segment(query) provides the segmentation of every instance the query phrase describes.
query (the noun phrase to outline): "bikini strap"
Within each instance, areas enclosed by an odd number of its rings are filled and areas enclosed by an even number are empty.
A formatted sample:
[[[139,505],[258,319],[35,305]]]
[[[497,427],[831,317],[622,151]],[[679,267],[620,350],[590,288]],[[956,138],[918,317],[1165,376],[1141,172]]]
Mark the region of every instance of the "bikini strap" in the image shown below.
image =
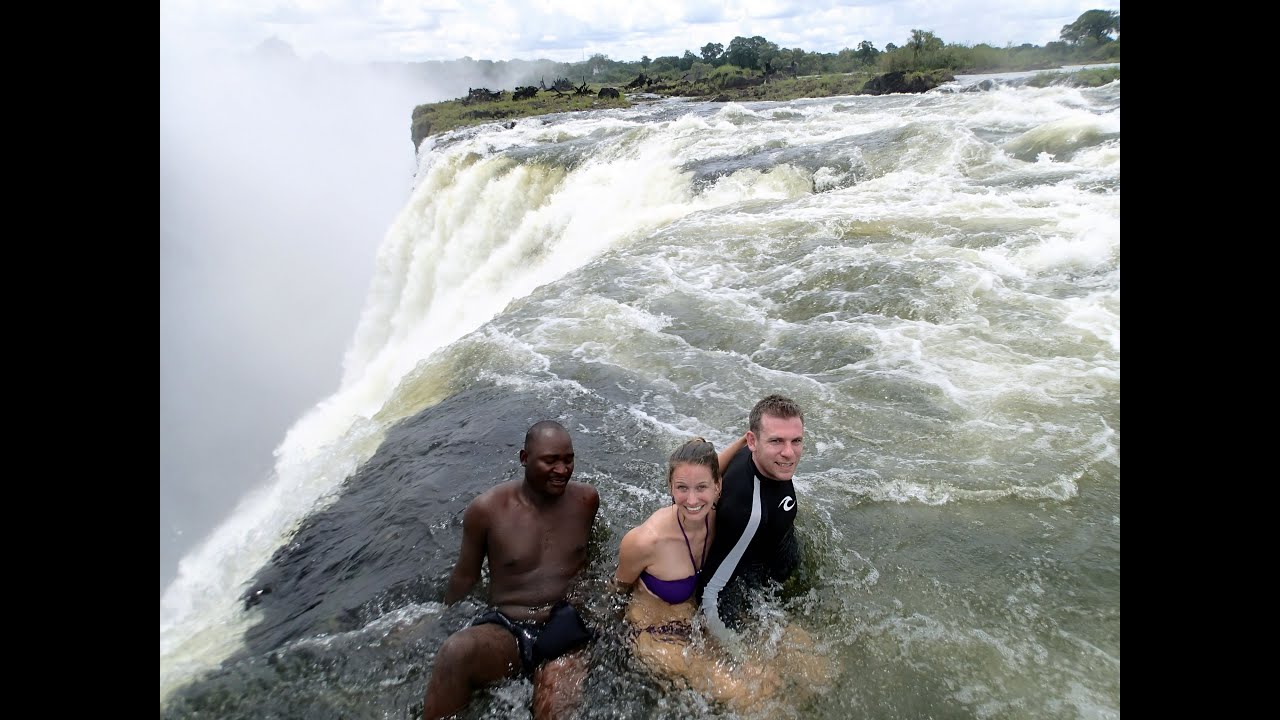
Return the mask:
[[[692,553],[691,544],[680,520],[679,513],[677,507],[676,512],[678,525],[685,540],[688,552],[695,575],[701,573],[701,566],[696,562]],[[705,564],[705,560],[707,551],[707,541],[709,537],[709,513],[704,519],[704,528],[705,530],[702,557],[702,564]]]

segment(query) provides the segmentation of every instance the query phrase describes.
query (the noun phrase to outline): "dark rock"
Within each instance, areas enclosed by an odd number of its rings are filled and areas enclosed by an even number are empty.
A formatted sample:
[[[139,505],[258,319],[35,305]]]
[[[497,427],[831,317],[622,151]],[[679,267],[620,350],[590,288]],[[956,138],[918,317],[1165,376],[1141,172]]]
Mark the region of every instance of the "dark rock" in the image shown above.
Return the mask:
[[[723,81],[722,86],[725,89],[734,89],[762,85],[764,82],[764,77],[729,76]]]
[[[879,95],[897,93],[922,93],[933,89],[946,82],[954,81],[954,75],[948,70],[931,70],[929,71],[908,73],[901,71],[890,72],[875,76],[866,82],[862,89],[862,94]]]
[[[962,89],[962,92],[976,92],[989,91],[995,88],[997,84],[992,79],[986,79],[979,83],[967,86]]]

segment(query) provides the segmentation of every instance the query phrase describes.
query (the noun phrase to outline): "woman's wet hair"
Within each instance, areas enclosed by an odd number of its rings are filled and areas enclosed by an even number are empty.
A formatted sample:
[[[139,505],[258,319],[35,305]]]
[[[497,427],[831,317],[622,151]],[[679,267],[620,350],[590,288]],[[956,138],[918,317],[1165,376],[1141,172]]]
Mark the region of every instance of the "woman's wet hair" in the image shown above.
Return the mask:
[[[701,437],[695,437],[678,447],[669,457],[668,472],[668,483],[670,484],[672,477],[677,466],[689,464],[706,466],[710,471],[714,482],[721,483],[721,478],[718,457],[713,444]]]

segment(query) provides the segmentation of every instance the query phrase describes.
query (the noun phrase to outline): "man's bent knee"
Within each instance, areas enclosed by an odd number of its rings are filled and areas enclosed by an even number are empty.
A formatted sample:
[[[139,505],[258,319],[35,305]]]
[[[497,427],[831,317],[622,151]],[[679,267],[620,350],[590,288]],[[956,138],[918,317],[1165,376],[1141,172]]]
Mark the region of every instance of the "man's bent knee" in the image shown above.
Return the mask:
[[[450,715],[464,708],[474,690],[516,674],[519,661],[514,639],[504,629],[494,628],[496,632],[482,626],[465,628],[447,638],[438,650],[424,700],[424,718],[431,719]]]
[[[534,692],[533,703],[534,717],[538,720],[567,717],[578,706],[581,693],[581,687],[588,670],[587,660],[585,652],[579,651],[544,663],[534,675]]]
[[[436,666],[449,668],[464,675],[475,685],[485,684],[515,674],[519,667],[519,659],[515,641],[506,630],[493,626],[476,626],[467,628],[452,635],[443,643],[437,655]]]

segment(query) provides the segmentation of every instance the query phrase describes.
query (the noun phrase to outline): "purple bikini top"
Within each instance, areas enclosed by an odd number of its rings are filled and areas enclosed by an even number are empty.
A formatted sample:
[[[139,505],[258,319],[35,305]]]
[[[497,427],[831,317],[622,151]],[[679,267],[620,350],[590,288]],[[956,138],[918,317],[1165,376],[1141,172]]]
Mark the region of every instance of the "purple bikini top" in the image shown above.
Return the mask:
[[[644,571],[640,572],[640,578],[647,588],[656,596],[669,604],[678,604],[687,600],[693,595],[696,588],[697,580],[697,574],[682,579],[669,581],[657,578]]]
[[[690,543],[677,514],[677,520],[685,540],[691,563],[694,568],[694,574],[685,578],[676,580],[663,580],[644,571],[640,572],[640,579],[649,591],[668,604],[677,604],[687,600],[695,593],[698,575],[700,570],[693,556]],[[705,535],[702,557],[704,564],[707,550],[707,538]],[[707,529],[709,534],[709,515],[704,521],[704,525]]]

